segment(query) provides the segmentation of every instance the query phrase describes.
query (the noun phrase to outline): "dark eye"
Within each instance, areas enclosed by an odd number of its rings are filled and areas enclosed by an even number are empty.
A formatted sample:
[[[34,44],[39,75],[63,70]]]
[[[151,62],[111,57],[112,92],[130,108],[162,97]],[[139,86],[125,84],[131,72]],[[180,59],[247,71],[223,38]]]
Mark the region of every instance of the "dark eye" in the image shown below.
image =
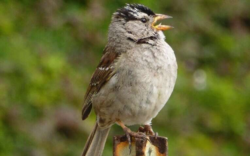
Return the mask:
[[[146,24],[147,20],[146,18],[142,18],[141,20],[144,24],[145,22]]]

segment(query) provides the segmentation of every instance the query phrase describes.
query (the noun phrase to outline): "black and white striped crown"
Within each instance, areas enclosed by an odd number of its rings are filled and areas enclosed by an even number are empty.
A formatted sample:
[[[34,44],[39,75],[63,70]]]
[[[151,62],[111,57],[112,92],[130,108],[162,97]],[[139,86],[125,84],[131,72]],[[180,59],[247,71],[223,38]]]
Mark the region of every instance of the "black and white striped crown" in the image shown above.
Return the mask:
[[[132,20],[136,19],[136,16],[135,15],[139,12],[141,12],[147,14],[148,16],[152,16],[156,14],[152,11],[152,10],[145,6],[140,4],[127,4],[126,6],[117,10],[116,13],[115,13],[117,17],[122,17],[126,19],[127,20]]]

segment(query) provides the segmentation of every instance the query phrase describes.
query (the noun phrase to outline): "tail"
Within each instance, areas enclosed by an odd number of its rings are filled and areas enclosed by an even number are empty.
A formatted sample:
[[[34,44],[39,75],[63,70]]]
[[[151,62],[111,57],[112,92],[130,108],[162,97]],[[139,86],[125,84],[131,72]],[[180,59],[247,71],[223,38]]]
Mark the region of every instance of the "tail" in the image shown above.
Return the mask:
[[[110,128],[110,127],[105,129],[101,129],[98,125],[97,123],[96,123],[94,128],[92,132],[88,138],[87,143],[86,141],[85,147],[83,151],[82,156],[102,156],[102,154],[106,141]]]

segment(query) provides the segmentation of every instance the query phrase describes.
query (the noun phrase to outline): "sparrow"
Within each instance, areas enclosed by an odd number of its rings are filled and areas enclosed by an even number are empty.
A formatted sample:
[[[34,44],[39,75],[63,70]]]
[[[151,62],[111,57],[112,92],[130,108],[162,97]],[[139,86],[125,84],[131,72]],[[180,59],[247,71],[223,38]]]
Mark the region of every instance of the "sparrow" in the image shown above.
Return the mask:
[[[128,4],[113,13],[111,22],[109,26],[108,38],[108,42],[103,52],[103,55],[92,77],[86,92],[82,112],[82,119],[85,120],[88,116],[93,108],[96,114],[96,122],[94,128],[87,141],[82,156],[101,156],[103,151],[108,134],[110,129],[113,124],[117,124],[122,127],[128,138],[132,137],[146,137],[141,133],[131,131],[127,126],[134,125],[144,125],[144,130],[150,135],[154,135],[151,125],[152,120],[165,105],[173,91],[177,76],[177,64],[175,55],[173,50],[165,41],[163,31],[173,28],[168,25],[156,24],[160,20],[171,18],[171,16],[161,14],[157,14],[147,7],[140,4]]]

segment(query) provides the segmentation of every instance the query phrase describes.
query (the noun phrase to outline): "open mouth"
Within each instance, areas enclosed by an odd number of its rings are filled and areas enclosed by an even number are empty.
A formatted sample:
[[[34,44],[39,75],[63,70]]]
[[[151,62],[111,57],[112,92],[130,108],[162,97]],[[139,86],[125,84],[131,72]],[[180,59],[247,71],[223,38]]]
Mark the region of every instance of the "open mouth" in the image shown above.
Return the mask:
[[[154,29],[163,31],[173,28],[172,26],[166,25],[162,25],[161,23],[157,25],[154,24],[158,23],[156,22],[160,20],[172,18],[171,16],[160,14],[156,14],[154,18],[154,20],[152,24],[152,26]]]

